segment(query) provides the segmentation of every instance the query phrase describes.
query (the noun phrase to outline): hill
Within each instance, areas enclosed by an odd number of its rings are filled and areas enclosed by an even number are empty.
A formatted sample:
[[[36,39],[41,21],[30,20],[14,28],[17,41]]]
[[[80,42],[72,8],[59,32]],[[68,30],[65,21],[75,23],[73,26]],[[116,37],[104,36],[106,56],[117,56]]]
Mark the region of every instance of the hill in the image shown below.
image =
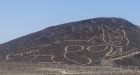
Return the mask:
[[[83,20],[81,21],[68,23],[60,25],[53,26],[45,29],[38,32],[32,33],[28,35],[21,37],[0,45],[0,59],[2,63],[2,61],[19,62],[25,62],[46,63],[68,64],[89,65],[125,65],[140,66],[140,59],[139,61],[140,53],[140,28],[137,26],[126,20],[119,18],[95,18],[93,19]]]

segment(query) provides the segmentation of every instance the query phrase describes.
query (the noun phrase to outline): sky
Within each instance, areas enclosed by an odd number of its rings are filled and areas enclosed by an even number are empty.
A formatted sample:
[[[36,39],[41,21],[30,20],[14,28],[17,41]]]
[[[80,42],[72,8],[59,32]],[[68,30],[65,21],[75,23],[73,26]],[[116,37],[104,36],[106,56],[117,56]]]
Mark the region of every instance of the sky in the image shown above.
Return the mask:
[[[39,31],[50,26],[52,26],[70,22],[75,21],[83,20],[92,18],[103,17],[116,17],[123,18],[137,25],[140,25],[140,0],[0,0],[0,44],[4,43],[17,38],[34,32]]]

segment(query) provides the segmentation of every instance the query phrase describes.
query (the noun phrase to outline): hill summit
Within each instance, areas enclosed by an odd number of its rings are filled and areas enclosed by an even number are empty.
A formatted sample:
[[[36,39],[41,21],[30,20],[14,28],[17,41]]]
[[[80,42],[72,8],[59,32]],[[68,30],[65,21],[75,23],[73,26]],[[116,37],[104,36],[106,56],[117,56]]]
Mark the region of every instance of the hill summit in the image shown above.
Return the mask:
[[[0,45],[0,59],[2,63],[2,61],[13,62],[26,62],[45,63],[68,64],[89,65],[127,65],[140,66],[140,59],[139,61],[140,53],[140,28],[137,26],[126,20],[119,18],[112,18],[108,17],[110,18],[97,18],[68,23],[49,27],[41,31],[37,32],[21,37]]]

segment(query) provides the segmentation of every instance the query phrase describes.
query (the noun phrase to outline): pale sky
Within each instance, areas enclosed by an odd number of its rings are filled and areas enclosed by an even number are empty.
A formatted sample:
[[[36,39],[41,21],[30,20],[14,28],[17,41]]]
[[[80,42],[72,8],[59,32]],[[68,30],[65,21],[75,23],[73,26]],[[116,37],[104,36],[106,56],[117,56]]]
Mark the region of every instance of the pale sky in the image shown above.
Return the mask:
[[[140,0],[0,0],[0,35],[1,33],[0,42],[1,43],[7,42],[11,40],[28,34],[34,32],[38,31],[50,26],[61,24],[69,22],[76,21],[93,18],[100,17],[116,17],[123,18],[137,25],[140,25]]]

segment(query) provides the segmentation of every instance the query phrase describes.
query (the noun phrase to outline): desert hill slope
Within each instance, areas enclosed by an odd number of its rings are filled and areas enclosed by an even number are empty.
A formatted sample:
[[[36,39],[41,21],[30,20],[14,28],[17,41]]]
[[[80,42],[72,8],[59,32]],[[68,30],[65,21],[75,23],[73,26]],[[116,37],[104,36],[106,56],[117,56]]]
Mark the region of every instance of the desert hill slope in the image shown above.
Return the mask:
[[[33,33],[16,39],[0,45],[0,59],[1,61],[20,62],[27,62],[46,63],[60,63],[69,64],[90,65],[109,65],[113,64],[120,65],[127,65],[140,66],[140,59],[139,61],[140,53],[140,28],[126,20],[119,18],[96,18],[92,19],[84,20],[81,21],[64,24],[50,27],[38,32]]]

